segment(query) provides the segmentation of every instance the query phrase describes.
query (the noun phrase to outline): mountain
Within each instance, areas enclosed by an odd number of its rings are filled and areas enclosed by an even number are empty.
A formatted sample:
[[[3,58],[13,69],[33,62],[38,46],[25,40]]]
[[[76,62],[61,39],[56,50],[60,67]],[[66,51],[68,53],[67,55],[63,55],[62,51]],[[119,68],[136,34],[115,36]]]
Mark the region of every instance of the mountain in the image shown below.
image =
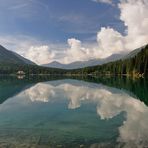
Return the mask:
[[[101,75],[126,75],[136,77],[148,77],[148,45],[147,45],[133,51],[126,56],[119,60],[118,60],[111,62],[105,63],[105,64],[88,67],[73,70],[69,70],[68,75],[96,75],[94,76]]]
[[[73,62],[69,64],[63,64],[59,62],[55,61],[51,62],[52,63],[41,65],[43,66],[53,68],[68,69],[75,69],[87,67],[95,66],[104,64],[110,62],[114,62],[114,61],[122,59],[122,60],[131,58],[138,54],[142,49],[146,47],[147,46],[143,46],[141,47],[136,49],[127,54],[126,53],[118,54],[113,54],[110,56],[106,58],[102,59],[93,59],[86,61],[79,61]]]
[[[41,75],[46,74],[55,75],[53,74],[58,75],[56,74],[60,75],[64,74],[66,71],[67,70],[53,68],[49,68],[37,65],[31,61],[27,59],[26,59],[18,54],[9,50],[8,50],[4,47],[0,45],[0,75],[6,75],[13,74],[17,74],[18,71],[22,71],[27,75],[31,75],[36,74],[36,75],[40,74]]]
[[[146,46],[147,45],[143,46],[132,51],[128,54],[123,57],[122,59],[128,59],[133,57],[137,55],[142,49],[146,47]]]
[[[31,61],[27,59],[12,51],[8,50],[4,47],[0,45],[0,64],[27,64],[34,65],[36,64]]]
[[[35,65],[37,65],[35,63],[25,58],[18,54],[14,52],[13,52],[16,56],[26,64]]]
[[[102,59],[93,59],[86,61],[79,61],[73,62],[69,64],[63,64],[59,62],[55,61],[51,62],[52,63],[42,65],[42,66],[54,68],[69,69],[74,69],[87,67],[92,66],[99,65],[109,62],[121,59],[125,54],[114,54],[106,58]]]
[[[42,65],[42,66],[54,68],[62,68],[66,67],[67,64],[63,64],[59,62],[55,61],[51,62],[52,63]]]

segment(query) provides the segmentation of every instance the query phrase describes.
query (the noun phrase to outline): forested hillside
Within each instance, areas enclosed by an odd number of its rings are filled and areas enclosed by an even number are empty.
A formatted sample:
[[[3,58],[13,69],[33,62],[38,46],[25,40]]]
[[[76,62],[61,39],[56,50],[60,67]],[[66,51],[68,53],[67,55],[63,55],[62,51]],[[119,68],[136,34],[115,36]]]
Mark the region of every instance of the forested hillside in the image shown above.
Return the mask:
[[[61,74],[65,73],[65,71],[60,69],[50,68],[42,67],[37,65],[31,61],[27,59],[26,59],[18,54],[9,50],[8,50],[4,47],[0,45],[0,74],[15,74],[19,71],[22,71],[26,73],[24,74]]]
[[[12,51],[8,50],[4,47],[0,45],[0,63],[1,65],[16,64],[29,64],[34,65],[36,64],[31,61],[27,59]]]
[[[30,65],[14,64],[4,64],[6,65],[0,64],[0,74],[17,74],[18,71],[23,71],[26,75],[37,74],[42,74],[61,75],[66,73],[66,70],[53,68],[49,68],[36,65]]]
[[[142,48],[140,52],[138,52],[135,56],[131,57],[129,57],[125,59],[118,60],[114,62],[110,62],[106,64],[90,67],[88,67],[80,69],[72,70],[67,73],[70,74],[81,74],[86,75],[84,74],[95,75],[124,75],[141,76],[148,76],[148,45],[146,45],[146,46]]]
[[[125,58],[112,62],[111,62],[101,65],[91,67],[79,68],[81,69],[68,70],[53,68],[49,68],[36,65],[28,64],[24,63],[24,61],[19,62],[19,60],[13,55],[10,54],[9,59],[11,59],[9,62],[2,62],[6,60],[4,60],[0,62],[0,74],[15,74],[19,71],[24,71],[26,75],[27,74],[43,74],[62,75],[106,75],[121,75],[140,76],[148,76],[148,45],[142,47],[142,49],[133,56],[127,56],[127,58]],[[4,50],[4,52],[1,49],[1,54],[5,54],[5,52],[7,52],[9,52]],[[12,62],[11,60],[15,60],[18,62]],[[8,53],[6,53],[6,58]]]

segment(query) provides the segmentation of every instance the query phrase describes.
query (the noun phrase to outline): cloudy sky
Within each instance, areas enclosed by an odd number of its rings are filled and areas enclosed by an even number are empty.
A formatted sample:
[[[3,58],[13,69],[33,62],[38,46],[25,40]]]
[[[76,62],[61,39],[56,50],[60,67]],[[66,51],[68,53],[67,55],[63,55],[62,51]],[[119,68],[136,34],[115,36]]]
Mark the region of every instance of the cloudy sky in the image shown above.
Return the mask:
[[[115,53],[127,52],[144,45],[148,42],[148,0],[41,0],[0,0],[0,43],[7,48],[16,52],[38,64],[45,64],[56,60],[63,63],[69,63],[75,61],[82,61],[97,58],[104,58]]]

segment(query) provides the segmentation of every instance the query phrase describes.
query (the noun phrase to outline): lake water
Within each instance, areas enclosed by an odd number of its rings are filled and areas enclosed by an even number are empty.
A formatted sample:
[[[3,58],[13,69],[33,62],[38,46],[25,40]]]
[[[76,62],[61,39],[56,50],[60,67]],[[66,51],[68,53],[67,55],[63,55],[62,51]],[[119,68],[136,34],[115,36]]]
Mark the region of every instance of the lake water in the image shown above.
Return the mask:
[[[121,147],[125,148],[148,147],[148,81],[143,79],[134,80],[127,78],[76,78],[78,79],[70,78],[42,78],[44,77],[19,79],[12,77],[0,77],[0,148],[51,148],[61,147],[66,148],[86,148],[110,148]]]

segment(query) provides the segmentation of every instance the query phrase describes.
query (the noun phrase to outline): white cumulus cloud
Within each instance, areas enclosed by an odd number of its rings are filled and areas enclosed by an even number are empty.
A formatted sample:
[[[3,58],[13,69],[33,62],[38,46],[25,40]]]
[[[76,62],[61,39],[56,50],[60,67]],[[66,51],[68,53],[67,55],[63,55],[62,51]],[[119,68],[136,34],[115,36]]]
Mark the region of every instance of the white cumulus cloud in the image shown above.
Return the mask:
[[[106,28],[102,27],[100,32],[98,32],[97,37],[98,44],[100,49],[101,49],[105,56],[108,56],[112,54],[113,53],[119,52],[123,50],[125,48],[124,45],[124,37],[118,32],[111,28]]]
[[[83,47],[82,48],[81,41],[74,38],[70,38],[72,39],[68,39],[67,42],[69,46],[69,47],[70,48],[66,49],[64,57],[62,62],[65,63],[73,62],[76,61],[87,60],[88,58],[88,51],[89,53],[88,49],[87,49]]]
[[[120,18],[124,23],[126,27],[127,25],[127,36],[125,36],[126,43],[126,47],[127,49],[136,48],[142,45],[147,43],[148,41],[148,6],[148,1],[146,0],[122,0],[119,6],[121,13]]]
[[[101,28],[101,31],[98,32],[97,40],[99,44],[99,46],[103,51],[108,49],[111,53],[115,53],[115,52],[127,50],[126,51],[132,50],[139,47],[144,45],[147,44],[148,40],[148,1],[142,0],[121,0],[121,1],[118,6],[121,12],[120,16],[120,20],[124,22],[124,23],[127,28],[126,32],[128,33],[124,36],[115,30],[111,28]]]
[[[70,38],[67,40],[67,44],[69,47],[65,46],[65,44],[61,45],[60,44],[61,50],[57,50],[59,45],[55,44],[56,45],[52,46],[49,44],[41,46],[41,42],[37,43],[32,38],[31,41],[25,37],[25,40],[23,38],[19,37],[19,39],[14,40],[14,37],[8,37],[4,39],[5,38],[0,36],[0,41],[4,46],[9,45],[5,47],[14,47],[17,52],[25,57],[30,59],[38,64],[44,64],[49,63],[55,60],[56,60],[63,63],[70,63],[76,61],[83,61],[95,58],[104,58],[113,54],[119,53],[122,52],[128,52],[135,49],[140,47],[148,43],[148,0],[120,0],[119,4],[118,2],[118,7],[120,11],[120,15],[119,19],[123,22],[126,27],[125,31],[126,35],[124,35],[109,26],[107,27],[102,27],[97,33],[96,39],[97,43],[95,46],[91,45],[87,46],[88,44],[82,42],[76,38]],[[110,0],[92,0],[94,1],[99,2],[110,3],[110,4],[114,1]],[[18,45],[17,47],[14,45]],[[27,40],[26,42],[23,41]],[[64,48],[61,47],[63,46]]]
[[[43,64],[51,62],[52,58],[53,59],[55,55],[52,51],[50,51],[48,46],[40,46],[34,47],[36,46],[31,46],[27,52],[25,52],[24,57],[25,57],[31,60],[31,61],[35,61],[34,62],[39,64]]]
[[[68,42],[69,46],[70,44],[70,48],[68,51],[69,54],[65,55],[65,58],[67,63],[73,61],[80,60],[82,61],[93,58],[104,58],[113,54],[123,52],[128,52],[135,49],[140,47],[148,43],[148,1],[146,0],[121,0],[118,6],[120,10],[120,20],[124,22],[124,23],[127,28],[127,30],[125,30],[126,34],[127,35],[123,35],[119,32],[112,28],[108,27],[103,27],[98,31],[97,35],[97,39],[98,47],[86,48],[82,45],[81,41],[74,39],[69,39]]]

